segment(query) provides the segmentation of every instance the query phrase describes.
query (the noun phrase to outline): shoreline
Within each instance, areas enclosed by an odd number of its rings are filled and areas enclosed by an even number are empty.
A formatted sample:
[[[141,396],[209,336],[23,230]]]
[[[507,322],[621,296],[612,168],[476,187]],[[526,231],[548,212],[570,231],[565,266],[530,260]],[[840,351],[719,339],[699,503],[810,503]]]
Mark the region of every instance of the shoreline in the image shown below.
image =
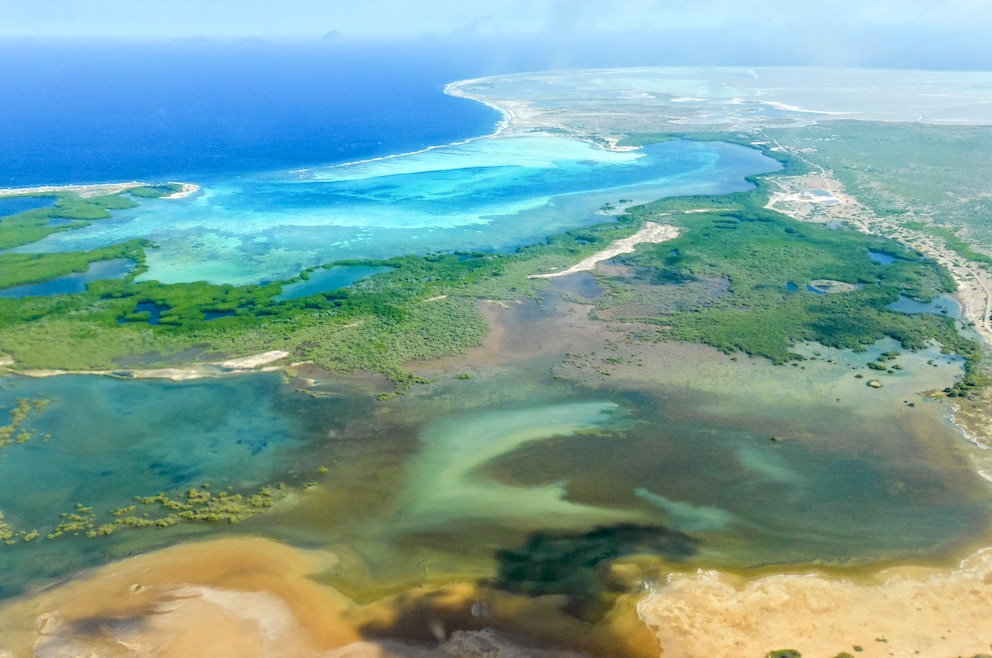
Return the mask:
[[[644,226],[634,234],[628,237],[617,240],[609,247],[586,258],[565,270],[549,273],[528,275],[527,279],[550,279],[584,271],[593,271],[599,263],[609,260],[619,255],[634,252],[638,244],[654,244],[666,242],[676,238],[680,233],[679,229],[675,226],[646,221]]]
[[[0,188],[0,198],[35,195],[43,195],[47,193],[75,192],[82,198],[87,198],[121,193],[136,188],[153,185],[149,183],[138,181],[129,181],[131,182],[83,184],[49,185],[35,186],[16,188]],[[200,190],[200,185],[192,183],[176,183],[182,186],[181,190],[159,198],[166,199],[180,199],[191,195]]]
[[[529,133],[539,133],[551,136],[567,137],[588,143],[607,151],[623,152],[640,150],[639,146],[618,146],[619,141],[623,138],[603,132],[588,133],[574,130],[566,125],[538,120],[542,112],[530,109],[530,102],[503,98],[493,100],[467,92],[463,87],[485,81],[489,77],[482,77],[455,81],[447,85],[444,90],[445,94],[483,104],[499,112],[503,117],[494,132],[478,139],[507,135]],[[565,134],[557,134],[548,131],[560,131]]]
[[[430,145],[417,150],[390,154],[314,167],[308,167],[291,170],[287,173],[294,174],[305,174],[318,169],[333,169],[341,167],[353,166],[385,161],[403,157],[418,155],[440,149],[469,144],[476,141],[498,137],[508,132],[512,126],[513,120],[512,114],[500,106],[482,99],[461,92],[456,86],[472,80],[461,80],[448,83],[442,93],[453,97],[461,98],[485,105],[496,111],[501,115],[501,119],[497,121],[492,131],[488,133],[442,144]]]
[[[983,548],[963,559],[955,569],[908,565],[882,569],[862,580],[833,576],[817,572],[769,575],[748,579],[725,572],[707,571],[671,573],[663,586],[651,586],[649,595],[637,605],[638,617],[655,632],[663,653],[688,658],[737,655],[758,656],[788,647],[808,656],[832,656],[845,651],[869,658],[896,656],[956,656],[985,655],[991,646],[986,612],[992,604],[992,548]]]
[[[918,621],[911,610],[898,608],[903,614],[892,612],[896,602],[909,606],[922,591],[938,601],[965,601],[986,610],[992,601],[986,594],[979,602],[969,597],[973,589],[992,583],[992,558],[988,554],[986,548],[962,562],[959,570],[939,570],[909,566],[879,571],[879,583],[865,584],[817,573],[758,576],[744,579],[715,572],[670,575],[670,581],[638,604],[638,616],[653,630],[666,633],[664,652],[685,656],[722,655],[762,655],[766,651],[794,646],[806,655],[849,650],[859,642],[868,658],[905,650],[905,656],[923,648],[926,655],[969,655],[988,649],[988,644],[954,644],[963,633],[956,624],[967,613],[956,606],[947,606],[952,618],[933,616],[931,628]],[[89,374],[128,379],[166,379],[177,381],[287,370],[295,364],[272,365],[290,353],[274,350],[258,355],[173,368],[89,371],[36,370],[10,373],[31,377],[44,377],[69,374]],[[667,241],[678,236],[678,228],[649,222],[638,232],[560,272],[531,275],[527,278],[552,278],[595,269],[597,264],[621,254],[633,252],[636,244]],[[450,88],[472,80],[450,83],[444,93],[480,102],[500,112],[503,117],[493,133],[445,145],[431,146],[421,150],[331,166],[359,164],[418,154],[524,130],[516,110],[526,113],[526,102],[508,109]],[[980,313],[980,300],[969,303],[959,296],[966,287],[949,262],[960,259],[975,277],[974,294],[979,296],[978,285],[985,291],[983,320],[974,326],[988,348],[992,343],[992,330],[988,323],[992,278],[981,269],[950,254],[948,263],[940,259],[960,287],[956,295],[968,320]],[[93,195],[111,193],[94,191],[125,184],[121,191],[144,184],[134,183],[54,186],[25,189],[42,191],[82,191]],[[731,623],[735,613],[760,637],[749,636]],[[675,232],[662,240],[644,239],[644,231]],[[878,234],[868,224],[878,218],[854,225],[864,232]],[[717,648],[701,644],[697,650],[689,642],[727,642]],[[207,598],[208,590],[184,593],[189,598]],[[0,190],[0,197],[33,193],[22,191]],[[772,632],[789,632],[778,646],[767,643],[780,637]],[[182,191],[162,198],[180,198],[189,194],[185,183]],[[944,629],[954,629],[954,636],[942,644]],[[676,600],[667,609],[659,602],[670,595]],[[688,597],[699,597],[699,607],[688,608]],[[877,600],[887,604],[874,613],[870,604]],[[964,428],[957,426],[968,440],[982,446]],[[781,603],[790,599],[799,603],[792,611]],[[0,354],[0,366],[14,366],[13,361],[5,362]],[[904,599],[891,598],[902,591]],[[684,631],[686,635],[676,637],[676,630]],[[927,614],[940,609],[926,607]],[[924,645],[920,636],[933,643]],[[714,613],[708,618],[701,610]]]
[[[8,373],[33,378],[42,378],[67,375],[90,375],[105,376],[120,379],[167,379],[175,382],[240,375],[240,374],[285,371],[294,366],[302,365],[308,362],[297,362],[289,364],[268,365],[289,356],[289,352],[281,350],[272,350],[264,353],[220,361],[199,363],[178,367],[139,369],[93,370],[70,370],[52,369],[16,370],[14,360],[8,356],[0,359],[0,366],[7,369]]]

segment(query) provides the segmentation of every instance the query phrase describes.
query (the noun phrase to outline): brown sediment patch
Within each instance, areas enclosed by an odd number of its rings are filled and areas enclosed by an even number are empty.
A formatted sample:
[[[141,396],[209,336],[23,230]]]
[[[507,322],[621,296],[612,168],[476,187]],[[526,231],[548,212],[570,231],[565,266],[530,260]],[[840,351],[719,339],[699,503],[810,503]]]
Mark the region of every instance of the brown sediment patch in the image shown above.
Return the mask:
[[[721,656],[762,656],[775,649],[792,648],[807,656],[834,656],[844,651],[868,658],[896,656],[967,656],[988,653],[992,639],[992,554],[986,551],[969,558],[958,571],[905,568],[886,570],[863,582],[836,579],[817,574],[772,576],[745,583],[742,579],[722,573],[677,574],[639,606],[640,615],[656,632],[664,654],[690,658]]]
[[[304,656],[321,646],[342,645],[361,639],[343,618],[351,603],[335,591],[312,582],[307,576],[329,569],[336,560],[332,554],[301,551],[266,540],[237,538],[174,547],[100,568],[67,585],[6,604],[0,612],[0,639],[17,655],[57,653],[60,646],[80,655],[140,655],[153,646],[159,656],[217,655]]]
[[[656,639],[637,618],[635,598],[624,594],[597,624],[582,621],[560,611],[558,597],[530,597],[489,589],[473,583],[427,584],[368,605],[359,605],[334,589],[310,578],[335,567],[336,557],[332,553],[299,550],[261,538],[235,538],[174,547],[119,562],[89,573],[71,583],[0,606],[0,655],[27,656],[97,655],[110,657],[155,655],[163,657],[216,656],[275,658],[366,656],[467,656],[490,655],[563,656],[598,655],[646,657],[658,655]]]

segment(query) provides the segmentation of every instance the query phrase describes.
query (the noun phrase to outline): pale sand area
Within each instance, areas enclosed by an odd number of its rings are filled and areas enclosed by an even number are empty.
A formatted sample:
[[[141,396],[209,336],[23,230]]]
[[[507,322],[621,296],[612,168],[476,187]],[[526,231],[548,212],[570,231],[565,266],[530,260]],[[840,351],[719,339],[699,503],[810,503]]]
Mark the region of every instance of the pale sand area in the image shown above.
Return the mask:
[[[189,183],[180,183],[181,189],[169,195],[161,197],[165,199],[177,199],[186,197],[192,195],[200,189],[200,185]]]
[[[201,363],[180,367],[149,369],[87,370],[76,370],[70,371],[54,369],[38,370],[16,370],[17,374],[32,377],[47,377],[68,374],[84,374],[119,377],[117,378],[168,379],[174,381],[180,381],[240,374],[246,372],[267,372],[283,369],[284,366],[267,366],[272,363],[288,357],[290,352],[279,350],[271,350],[264,353],[222,361]],[[15,365],[14,361],[10,356],[0,357],[0,366],[11,367]]]
[[[578,263],[565,270],[550,273],[529,275],[528,278],[553,278],[584,271],[591,271],[595,269],[597,264],[622,254],[635,252],[637,244],[648,243],[662,243],[674,239],[680,234],[677,227],[650,222],[646,222],[644,227],[631,236],[618,240],[606,249],[584,259]]]
[[[151,185],[149,182],[132,181],[123,183],[94,184],[86,185],[58,185],[0,189],[0,198],[13,196],[34,195],[49,193],[70,192],[75,192],[82,198],[88,198],[121,193],[131,189]],[[188,183],[179,183],[183,188],[172,194],[162,197],[166,199],[176,199],[188,196],[196,192],[200,189],[199,185]]]
[[[669,583],[639,605],[639,616],[656,631],[665,657],[696,658],[763,656],[774,649],[793,648],[807,657],[830,658],[844,651],[865,658],[909,657],[946,658],[990,653],[992,644],[992,556],[988,550],[968,558],[959,569],[941,571],[916,568],[884,570],[865,582],[836,579],[816,574],[771,576],[747,582],[729,575],[712,572],[672,575]]]
[[[988,90],[992,75],[986,72],[966,73],[782,67],[754,68],[730,68],[634,67],[628,68],[529,72],[458,81],[448,86],[446,93],[484,103],[502,111],[510,132],[552,129],[611,148],[629,132],[652,133],[680,133],[704,130],[749,131],[765,126],[808,125],[820,119],[841,119],[958,124],[992,124]]]
[[[549,112],[526,99],[502,97],[492,98],[473,89],[474,84],[485,84],[486,78],[459,81],[449,84],[444,90],[446,94],[475,101],[491,107],[503,116],[491,137],[545,131],[560,131],[573,132],[571,125],[574,115],[566,119]],[[636,151],[638,147],[617,145],[624,135],[597,131],[594,135],[584,131],[578,131],[573,137],[589,141],[608,150],[623,151]],[[569,108],[575,112],[582,113],[580,108]],[[596,113],[592,113],[590,121],[596,120]]]

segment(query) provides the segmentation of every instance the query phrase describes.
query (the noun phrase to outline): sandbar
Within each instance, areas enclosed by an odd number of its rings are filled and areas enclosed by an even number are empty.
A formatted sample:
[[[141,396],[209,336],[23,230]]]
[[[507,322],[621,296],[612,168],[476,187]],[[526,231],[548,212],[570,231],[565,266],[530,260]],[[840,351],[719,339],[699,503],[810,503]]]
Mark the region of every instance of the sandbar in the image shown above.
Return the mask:
[[[638,244],[647,243],[662,243],[678,237],[680,231],[676,226],[646,222],[644,227],[631,236],[618,240],[606,249],[590,256],[565,270],[550,273],[529,275],[528,278],[534,279],[541,278],[553,278],[584,271],[591,271],[595,269],[598,263],[609,260],[619,255],[634,252]]]

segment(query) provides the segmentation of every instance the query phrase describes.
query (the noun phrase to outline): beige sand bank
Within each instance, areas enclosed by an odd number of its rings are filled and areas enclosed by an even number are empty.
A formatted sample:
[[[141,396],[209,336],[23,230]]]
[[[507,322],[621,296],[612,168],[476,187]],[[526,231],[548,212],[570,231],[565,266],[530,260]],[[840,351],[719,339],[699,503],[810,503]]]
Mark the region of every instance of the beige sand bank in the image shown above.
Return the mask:
[[[729,575],[712,572],[675,575],[639,606],[639,614],[657,633],[665,657],[696,658],[763,656],[769,651],[786,648],[797,649],[804,657],[831,658],[844,651],[863,658],[913,657],[946,658],[990,653],[992,642],[992,553],[988,548],[965,561],[960,569],[943,571],[905,568],[880,572],[866,583],[835,579],[816,574],[771,576],[746,583]]]
[[[273,542],[256,539],[224,539],[203,544],[175,547],[120,562],[97,570],[72,583],[26,599],[16,600],[0,609],[0,646],[17,656],[159,656],[163,658],[197,656],[316,656],[316,647],[331,645],[344,646],[360,639],[350,625],[342,622],[342,616],[351,603],[333,590],[314,583],[306,577],[332,567],[336,558],[328,553],[299,551]]]
[[[661,243],[674,239],[680,234],[677,227],[650,222],[646,222],[644,227],[632,236],[618,240],[606,249],[584,259],[578,263],[565,270],[550,273],[529,275],[528,278],[553,278],[584,271],[591,271],[595,269],[597,264],[622,254],[634,252],[638,244],[647,243]]]

